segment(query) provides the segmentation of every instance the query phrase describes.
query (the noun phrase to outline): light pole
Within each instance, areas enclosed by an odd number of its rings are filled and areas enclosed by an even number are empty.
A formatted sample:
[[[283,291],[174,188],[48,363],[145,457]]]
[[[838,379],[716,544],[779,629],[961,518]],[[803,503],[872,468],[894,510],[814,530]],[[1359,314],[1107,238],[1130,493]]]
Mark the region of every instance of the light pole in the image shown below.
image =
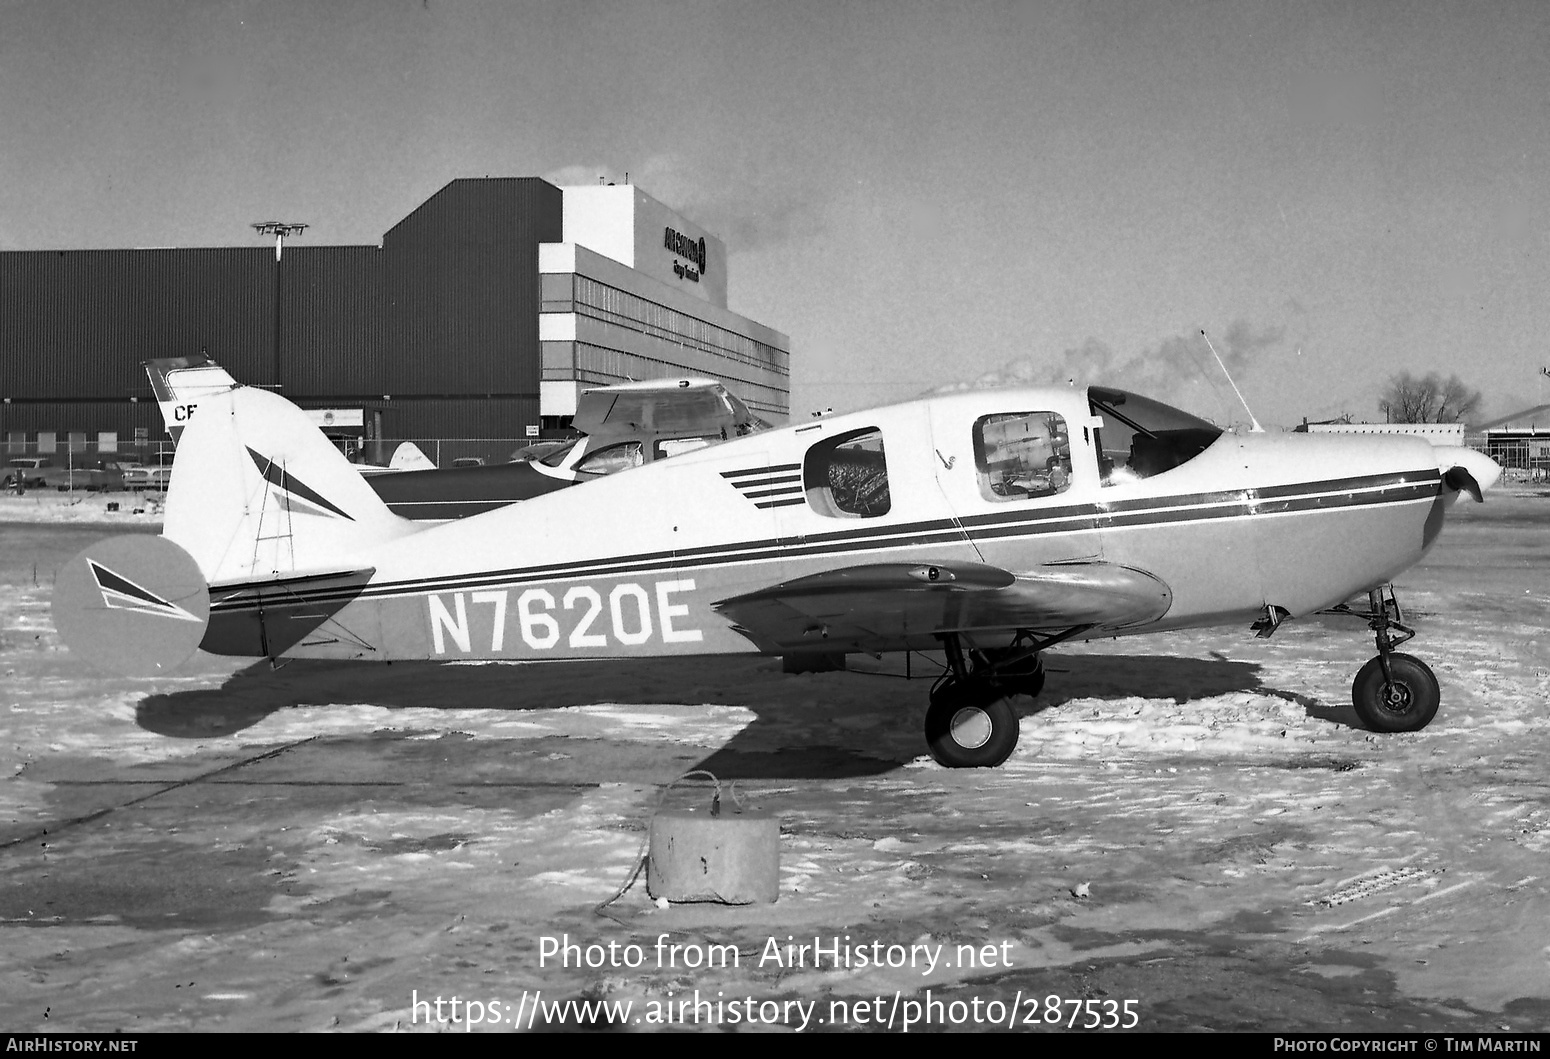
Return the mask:
[[[274,234],[276,241],[276,259],[274,305],[274,325],[272,355],[272,384],[277,391],[281,389],[283,384],[281,369],[281,303],[282,299],[281,266],[284,239],[288,236],[300,235],[309,225],[305,223],[268,221],[251,223],[251,227],[260,234]]]

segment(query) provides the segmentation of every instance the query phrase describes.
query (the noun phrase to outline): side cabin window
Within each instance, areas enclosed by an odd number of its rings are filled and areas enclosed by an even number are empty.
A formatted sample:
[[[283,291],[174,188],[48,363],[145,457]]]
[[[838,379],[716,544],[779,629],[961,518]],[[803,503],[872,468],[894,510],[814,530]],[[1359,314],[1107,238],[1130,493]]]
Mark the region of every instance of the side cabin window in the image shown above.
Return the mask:
[[[890,511],[891,501],[882,432],[876,428],[862,428],[814,445],[806,454],[803,465],[803,485],[810,507],[820,514],[840,518],[874,518]]]
[[[1124,391],[1092,387],[1088,391],[1091,412],[1103,419],[1103,426],[1096,431],[1095,446],[1099,451],[1100,475],[1104,485],[1116,485],[1157,475],[1181,465],[1197,456],[1217,440],[1224,431],[1209,422],[1157,401]]]
[[[702,436],[659,439],[653,443],[654,459],[664,459],[672,456],[706,447],[720,440],[725,440],[724,431],[721,436]]]
[[[1071,458],[1066,424],[1060,415],[1051,412],[1034,411],[989,415],[976,420],[973,429],[973,448],[980,492],[985,499],[999,502],[1057,495],[1069,488],[1071,480]]]

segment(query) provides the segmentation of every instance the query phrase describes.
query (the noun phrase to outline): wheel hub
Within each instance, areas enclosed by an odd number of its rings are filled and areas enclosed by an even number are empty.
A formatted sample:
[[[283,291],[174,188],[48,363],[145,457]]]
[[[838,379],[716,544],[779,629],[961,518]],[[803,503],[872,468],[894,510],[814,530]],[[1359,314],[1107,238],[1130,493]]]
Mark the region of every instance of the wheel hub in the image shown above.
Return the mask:
[[[1403,713],[1409,710],[1413,701],[1410,689],[1407,685],[1401,682],[1392,682],[1384,685],[1380,701],[1385,709],[1394,713]]]
[[[977,707],[965,707],[958,710],[953,716],[949,726],[953,740],[966,749],[977,749],[988,743],[992,735],[993,725],[987,712]]]

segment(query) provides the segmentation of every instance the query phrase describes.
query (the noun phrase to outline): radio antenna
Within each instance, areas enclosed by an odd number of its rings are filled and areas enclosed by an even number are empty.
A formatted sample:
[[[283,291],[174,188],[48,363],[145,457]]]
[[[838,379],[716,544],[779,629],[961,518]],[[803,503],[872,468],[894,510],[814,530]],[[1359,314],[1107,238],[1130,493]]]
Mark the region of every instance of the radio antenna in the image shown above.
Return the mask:
[[[1226,368],[1222,359],[1215,349],[1205,330],[1201,328],[1200,332],[1209,348],[1249,417],[1251,424],[1251,432],[1260,433],[1264,432],[1263,428],[1257,421],[1242,394]]]

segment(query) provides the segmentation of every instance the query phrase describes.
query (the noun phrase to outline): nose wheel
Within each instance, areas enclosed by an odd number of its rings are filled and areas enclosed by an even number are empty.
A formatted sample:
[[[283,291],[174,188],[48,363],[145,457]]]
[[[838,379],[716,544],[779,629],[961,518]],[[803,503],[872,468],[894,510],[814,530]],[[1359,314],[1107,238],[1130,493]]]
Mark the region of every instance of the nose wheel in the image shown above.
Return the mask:
[[[1413,637],[1414,631],[1402,622],[1403,615],[1390,585],[1369,591],[1369,614],[1363,615],[1374,633],[1378,654],[1364,665],[1353,682],[1352,701],[1359,718],[1369,730],[1386,733],[1419,731],[1430,723],[1440,706],[1440,689],[1433,671],[1422,661],[1408,654],[1398,652],[1393,649]],[[1336,608],[1353,615],[1349,608]]]

